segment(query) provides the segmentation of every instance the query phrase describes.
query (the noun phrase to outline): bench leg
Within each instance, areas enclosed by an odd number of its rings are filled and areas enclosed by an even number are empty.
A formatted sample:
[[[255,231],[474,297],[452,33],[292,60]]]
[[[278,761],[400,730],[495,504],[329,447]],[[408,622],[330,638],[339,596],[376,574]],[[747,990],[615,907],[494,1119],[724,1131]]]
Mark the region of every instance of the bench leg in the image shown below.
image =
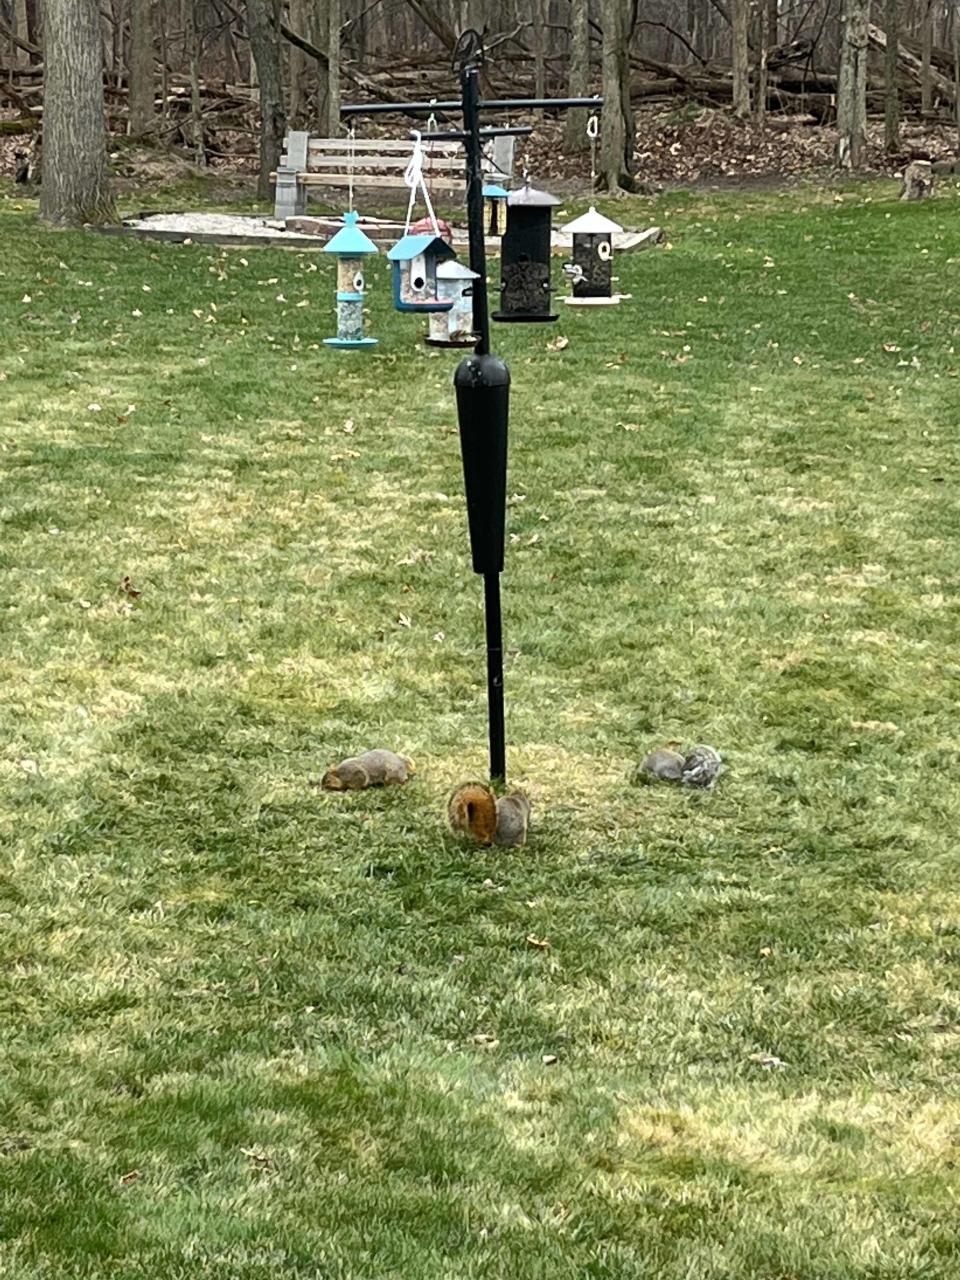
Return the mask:
[[[299,171],[295,169],[286,169],[281,166],[276,170],[275,203],[275,219],[284,220],[289,217],[300,216],[306,212],[307,200],[307,187],[299,182]]]

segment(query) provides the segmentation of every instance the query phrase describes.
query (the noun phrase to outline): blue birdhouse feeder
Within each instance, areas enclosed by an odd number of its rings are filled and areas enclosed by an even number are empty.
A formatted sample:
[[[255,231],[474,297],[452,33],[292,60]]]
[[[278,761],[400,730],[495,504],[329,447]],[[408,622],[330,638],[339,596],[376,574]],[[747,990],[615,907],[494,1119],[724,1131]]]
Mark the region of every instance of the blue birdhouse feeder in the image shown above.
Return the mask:
[[[454,251],[440,236],[429,234],[405,234],[388,252],[387,257],[393,264],[393,292],[395,308],[400,311],[424,312],[450,311],[454,300],[438,298],[437,268],[440,263],[456,257]]]
[[[336,254],[338,258],[337,303],[337,337],[324,339],[326,345],[343,348],[362,348],[377,345],[377,339],[364,336],[363,302],[365,293],[365,280],[363,268],[364,255],[379,253],[378,248],[358,226],[358,215],[351,211],[344,214],[344,225],[324,247],[324,252]]]

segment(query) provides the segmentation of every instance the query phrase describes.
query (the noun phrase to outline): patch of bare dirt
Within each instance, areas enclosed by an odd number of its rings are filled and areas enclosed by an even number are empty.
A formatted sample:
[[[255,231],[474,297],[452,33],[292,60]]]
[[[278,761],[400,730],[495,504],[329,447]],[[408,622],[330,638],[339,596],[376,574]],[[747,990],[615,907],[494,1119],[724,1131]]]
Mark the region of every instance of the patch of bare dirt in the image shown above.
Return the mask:
[[[706,185],[741,186],[770,186],[801,177],[835,178],[841,175],[835,164],[836,130],[832,127],[793,123],[773,116],[764,125],[738,121],[725,111],[677,107],[669,110],[638,110],[635,154],[637,182],[669,187]],[[957,154],[955,126],[907,124],[902,130],[903,149],[898,156],[887,156],[883,149],[883,124],[870,122],[865,174],[895,176],[911,158],[952,158]],[[545,181],[590,183],[590,152],[571,157],[561,151],[562,123],[553,119],[535,122],[535,132],[518,151],[532,174]]]

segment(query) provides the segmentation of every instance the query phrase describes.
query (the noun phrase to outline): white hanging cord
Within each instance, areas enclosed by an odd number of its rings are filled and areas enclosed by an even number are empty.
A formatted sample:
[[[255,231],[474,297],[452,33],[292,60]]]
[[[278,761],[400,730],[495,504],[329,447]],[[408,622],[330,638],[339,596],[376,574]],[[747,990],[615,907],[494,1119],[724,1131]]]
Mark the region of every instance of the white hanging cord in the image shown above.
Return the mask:
[[[347,150],[348,201],[348,211],[353,212],[354,189],[355,133],[354,127],[351,125],[348,131]]]
[[[409,232],[418,187],[422,193],[423,198],[435,235],[440,236],[439,228],[423,174],[423,149],[420,132],[414,131],[414,140],[413,153],[404,173],[404,181],[410,190],[405,229],[405,235]]]
[[[596,113],[588,118],[586,129],[586,134],[590,144],[591,162],[591,194],[595,190],[596,184],[596,163],[597,141],[599,133],[599,118]]]

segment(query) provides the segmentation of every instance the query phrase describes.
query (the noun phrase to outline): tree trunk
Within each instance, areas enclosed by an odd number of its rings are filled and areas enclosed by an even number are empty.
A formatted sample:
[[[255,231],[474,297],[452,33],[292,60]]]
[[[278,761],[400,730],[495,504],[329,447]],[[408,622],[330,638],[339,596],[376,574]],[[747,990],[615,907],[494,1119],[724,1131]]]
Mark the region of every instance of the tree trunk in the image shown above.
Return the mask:
[[[954,66],[955,116],[957,130],[957,137],[956,148],[960,153],[960,0],[956,0],[952,12],[952,35]]]
[[[46,0],[44,11],[44,146],[40,208],[40,217],[59,225],[79,225],[113,220],[115,213],[106,173],[106,141],[100,11],[97,0]]]
[[[748,21],[748,0],[730,0],[730,5],[732,36],[732,62],[733,108],[734,115],[740,119],[746,119],[750,112]]]
[[[754,101],[755,119],[758,124],[763,124],[766,112],[768,87],[768,64],[769,48],[773,42],[770,37],[770,7],[766,0],[760,0],[759,27],[759,47],[757,53],[757,71]]]
[[[900,127],[900,104],[898,72],[898,56],[900,16],[900,0],[885,0],[885,25],[887,41],[884,58],[885,90],[885,149],[888,154],[898,154],[901,148]]]
[[[926,0],[923,10],[921,32],[921,110],[924,115],[928,114],[932,108],[932,77],[931,73],[933,32],[933,0]]]
[[[187,48],[191,106],[189,128],[191,142],[193,146],[197,165],[203,169],[206,165],[206,149],[201,104],[200,81],[200,34],[197,18],[197,10],[198,0],[187,0],[185,8],[185,22],[184,37]]]
[[[35,46],[41,42],[39,0],[26,0],[26,7],[27,27],[26,36],[27,42]],[[41,54],[31,51],[29,58],[30,63],[38,63],[41,59]]]
[[[143,137],[153,133],[155,126],[154,104],[155,100],[153,21],[153,0],[132,0],[131,11],[131,32],[129,76],[129,114],[130,134],[134,137]]]
[[[167,9],[165,4],[161,4],[159,8],[159,32],[160,60],[161,120],[165,120],[167,111],[170,85],[170,79],[169,54],[167,28]]]
[[[869,16],[870,0],[844,0],[841,52],[837,91],[837,160],[842,168],[857,169],[861,165],[866,137],[866,96]]]
[[[298,129],[309,125],[309,96],[312,73],[311,62],[303,50],[291,45],[289,49],[289,122],[291,126]],[[290,0],[289,9],[289,25],[299,34],[310,40],[314,35],[309,21],[306,0]]]
[[[15,0],[13,7],[13,26],[24,41],[29,41],[29,25],[26,0]],[[30,55],[19,47],[15,46],[13,52],[15,65],[24,67],[29,65]]]
[[[632,155],[634,138],[632,112],[628,120],[623,108],[624,94],[629,104],[630,68],[629,64],[630,0],[601,0],[600,11],[602,27],[602,71],[605,108],[602,113],[601,129],[600,166],[603,184],[610,193],[634,189],[634,183],[627,157]]]
[[[258,196],[267,201],[271,195],[271,172],[275,171],[280,159],[286,123],[283,95],[279,41],[279,15],[275,0],[247,0],[247,24],[252,53],[256,63],[259,87],[261,123],[260,132]]]
[[[341,91],[341,76],[340,72],[341,56],[342,0],[327,0],[328,10],[328,30],[327,113],[327,136],[337,137],[342,134],[340,119]]]
[[[112,0],[109,14],[101,4],[101,15],[109,18],[110,22],[109,42],[107,46],[108,62],[108,67],[113,79],[115,88],[120,91],[123,85],[124,63],[124,34],[123,5],[122,0]]]
[[[356,61],[358,71],[363,74],[367,68],[367,58],[369,43],[370,14],[368,8],[364,7],[351,26],[353,55]],[[318,30],[326,29],[318,27]]]
[[[329,126],[329,61],[331,50],[329,0],[313,0],[313,10],[312,33],[319,48],[327,55],[328,61],[327,65],[315,60],[312,71],[315,85],[315,116],[316,126],[323,135],[331,136]]]
[[[634,173],[634,155],[636,139],[636,123],[632,105],[631,84],[631,44],[638,13],[639,0],[624,0],[622,12],[622,39],[620,49],[620,104],[624,133],[624,173],[629,183],[629,190],[635,190]]]
[[[532,39],[534,54],[534,97],[541,98],[546,97],[546,66],[548,31],[548,7],[544,0],[532,0],[532,14],[533,24]]]
[[[568,95],[572,97],[588,96],[590,85],[589,5],[588,0],[570,0],[570,45],[568,87]],[[567,110],[564,128],[564,151],[570,154],[581,152],[589,148],[586,133],[589,109],[577,109]]]

